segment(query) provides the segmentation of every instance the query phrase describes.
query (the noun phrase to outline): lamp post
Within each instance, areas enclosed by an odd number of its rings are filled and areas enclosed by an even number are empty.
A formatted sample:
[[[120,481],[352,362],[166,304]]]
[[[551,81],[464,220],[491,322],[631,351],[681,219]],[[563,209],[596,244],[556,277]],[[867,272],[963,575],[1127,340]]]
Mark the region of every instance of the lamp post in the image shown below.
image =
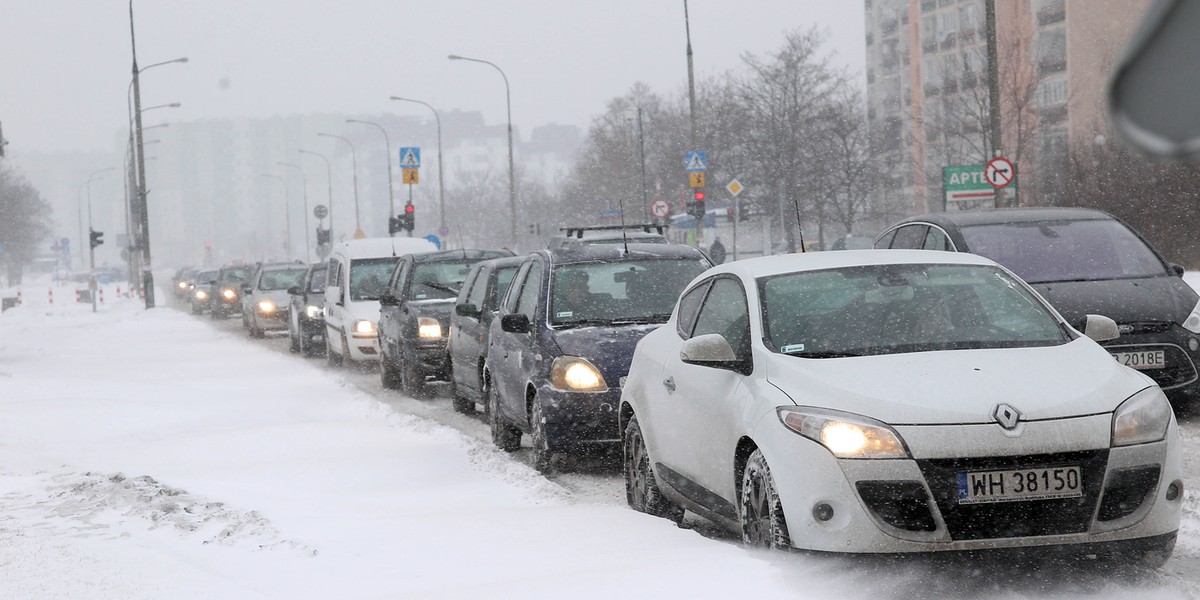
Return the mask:
[[[329,159],[325,155],[318,152],[311,152],[307,150],[301,150],[299,154],[310,154],[324,161],[325,161],[325,180],[328,185],[329,191],[329,206],[325,207],[329,210],[329,243],[333,245],[333,167],[329,165]]]
[[[292,238],[290,224],[290,195],[286,180],[276,175],[263,173],[263,177],[277,180],[283,184],[285,193],[285,220],[286,224],[285,229],[287,238],[285,244],[286,258],[290,260],[292,255],[291,250],[291,240]]]
[[[431,110],[435,117],[437,131],[438,147],[438,172],[439,194],[439,209],[440,213],[439,232],[446,230],[446,220],[444,190],[444,165],[442,157],[442,132],[439,112],[428,103],[418,100],[394,96],[390,96],[390,100],[409,102],[420,104],[425,106]]]
[[[383,135],[385,142],[386,158],[388,178],[388,186],[390,210],[390,217],[396,216],[396,210],[393,187],[394,187],[393,178],[392,162],[390,140],[386,131],[380,124],[369,121],[353,119],[347,119],[346,123],[356,123],[370,125],[376,127]]]
[[[87,242],[89,249],[89,293],[91,300],[93,312],[97,312],[95,271],[94,258],[94,247],[91,243],[91,236],[89,235]],[[86,190],[88,221],[88,229],[89,233],[93,231],[93,224],[90,193],[90,184],[100,175],[109,171],[116,171],[115,167],[108,167],[96,171],[91,174],[84,186]],[[82,251],[82,244],[80,247]]]
[[[90,186],[92,182],[98,178],[104,173],[115,170],[115,167],[108,167],[96,171],[89,175],[88,179],[81,185],[77,191],[77,210],[79,233],[79,248],[81,253],[85,244],[90,245],[90,239],[84,235],[83,220],[83,204],[80,197],[86,189],[86,204],[88,211],[88,229],[91,230],[92,226],[92,217],[90,195]],[[90,268],[94,269],[94,261]]]
[[[517,244],[517,205],[515,183],[515,174],[513,152],[513,140],[511,110],[511,97],[509,83],[504,71],[498,66],[491,62],[484,60],[452,54],[447,59],[454,60],[462,60],[486,64],[496,69],[501,75],[504,80],[506,91],[507,127],[510,197],[511,221],[511,242],[515,250]]]
[[[301,175],[302,183],[302,194],[305,219],[305,249],[306,247],[305,257],[307,262],[311,264],[311,245],[309,229],[310,225],[309,216],[309,206],[307,198],[307,186],[306,175],[302,167],[296,164],[287,162],[279,162],[276,164],[294,169]]]
[[[643,211],[648,223],[652,218],[649,211],[648,194],[646,180],[646,169],[644,149],[643,112],[641,106],[637,106],[635,111],[627,111],[627,117],[633,117],[628,112],[636,112],[636,122],[638,135],[639,153],[642,197],[643,199]]]
[[[352,142],[348,139],[344,137],[332,134],[324,133],[317,133],[318,136],[328,137],[341,140],[348,144],[351,150],[353,183],[354,187],[356,230],[354,236],[357,240],[365,237],[365,233],[361,229],[361,218],[359,198],[358,193],[357,172],[356,151]]]

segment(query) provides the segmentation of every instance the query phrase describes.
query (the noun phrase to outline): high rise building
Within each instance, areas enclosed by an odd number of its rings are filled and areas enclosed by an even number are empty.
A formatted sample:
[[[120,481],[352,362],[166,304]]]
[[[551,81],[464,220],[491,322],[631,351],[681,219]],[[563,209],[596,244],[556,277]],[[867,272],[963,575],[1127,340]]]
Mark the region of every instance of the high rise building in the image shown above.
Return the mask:
[[[999,145],[990,140],[985,0],[865,0],[867,63],[868,116],[886,157],[902,167],[893,170],[896,185],[913,213],[992,206],[992,199],[947,202],[942,181],[942,168],[955,165],[979,165],[999,152],[1019,164],[1016,201],[1023,205],[1053,204],[1060,197],[1070,147],[1079,144],[1104,144],[1109,137],[1104,88],[1113,66],[1150,0],[995,0],[1002,135]]]

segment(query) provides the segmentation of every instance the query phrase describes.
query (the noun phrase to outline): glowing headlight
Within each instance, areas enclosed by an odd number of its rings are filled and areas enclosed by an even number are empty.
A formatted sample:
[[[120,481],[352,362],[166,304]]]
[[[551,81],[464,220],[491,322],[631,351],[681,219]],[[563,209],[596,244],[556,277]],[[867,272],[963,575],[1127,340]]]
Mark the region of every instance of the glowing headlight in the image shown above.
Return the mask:
[[[223,297],[229,300],[233,300],[237,296],[236,291],[231,288],[227,288],[222,291]]]
[[[182,281],[178,283],[178,287],[181,289],[186,289],[188,285],[186,281]]]
[[[908,452],[898,434],[884,423],[853,414],[809,408],[791,407],[782,407],[777,410],[781,422],[792,431],[820,443],[838,458],[870,459],[893,458],[908,458]]]
[[[437,319],[428,317],[422,317],[418,319],[418,336],[423,339],[440,339],[442,336],[442,329],[440,323]]]
[[[195,290],[195,298],[202,301],[208,299],[208,293],[203,290]]]
[[[268,300],[261,300],[257,305],[260,312],[269,314],[275,312],[277,307],[272,301]]]
[[[572,391],[599,392],[606,391],[608,387],[602,375],[595,366],[586,359],[581,357],[562,356],[555,359],[552,365],[551,374],[551,381],[555,388]]]
[[[319,318],[322,314],[322,309],[316,306],[308,305],[305,309],[306,316],[310,319],[314,319]]]
[[[1173,410],[1161,389],[1156,385],[1137,393],[1122,403],[1114,413],[1112,428],[1112,447],[1125,446],[1160,441],[1166,436],[1167,429],[1173,417]]]
[[[356,335],[376,335],[376,326],[374,322],[367,320],[362,320],[354,322],[354,331]]]

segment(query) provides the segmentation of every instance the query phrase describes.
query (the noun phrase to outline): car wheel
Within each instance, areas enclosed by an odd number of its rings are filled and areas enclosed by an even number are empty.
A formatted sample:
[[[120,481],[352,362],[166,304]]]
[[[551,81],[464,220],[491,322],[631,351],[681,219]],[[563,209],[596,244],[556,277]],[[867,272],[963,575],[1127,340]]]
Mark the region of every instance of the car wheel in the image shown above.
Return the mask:
[[[340,347],[343,352],[339,359],[340,364],[344,367],[349,369],[356,367],[355,362],[351,355],[348,340],[344,334],[341,337],[341,343]]]
[[[333,340],[327,334],[326,339],[326,357],[328,366],[333,367],[338,367],[342,365],[343,361],[342,355],[334,351],[332,347]]]
[[[521,434],[519,429],[512,425],[504,422],[499,410],[499,395],[494,386],[488,386],[487,396],[489,405],[489,423],[493,442],[499,448],[507,452],[514,452],[519,449]]]
[[[222,318],[220,311],[216,308],[215,307],[211,309],[210,313],[210,317],[215,320]]]
[[[385,389],[394,390],[400,388],[402,382],[400,377],[395,368],[392,366],[387,354],[382,349],[383,345],[381,339],[380,366],[381,384]]]
[[[403,389],[406,394],[415,398],[424,396],[427,390],[424,375],[421,371],[418,360],[414,357],[405,353],[401,349],[401,355],[402,383]]]
[[[761,451],[757,448],[749,457],[744,469],[738,509],[744,544],[754,547],[773,549],[787,549],[791,547],[791,542],[779,495],[768,465]]]
[[[623,438],[622,450],[626,495],[629,506],[638,511],[668,519],[677,524],[681,524],[684,514],[684,509],[663,496],[653,473],[647,448],[635,415],[626,426]]]
[[[531,444],[533,451],[533,465],[536,470],[544,474],[551,474],[554,470],[554,460],[555,452],[550,450],[542,404],[536,396],[531,401],[530,418]]]

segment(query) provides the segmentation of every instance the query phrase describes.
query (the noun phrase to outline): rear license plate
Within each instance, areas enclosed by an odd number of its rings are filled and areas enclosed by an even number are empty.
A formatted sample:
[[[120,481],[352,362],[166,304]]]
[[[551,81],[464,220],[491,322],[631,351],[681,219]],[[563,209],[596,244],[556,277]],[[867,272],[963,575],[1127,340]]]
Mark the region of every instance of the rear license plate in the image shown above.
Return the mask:
[[[1166,367],[1165,350],[1154,350],[1152,351],[1124,352],[1113,353],[1113,357],[1121,364],[1137,369],[1161,369]]]
[[[1082,497],[1082,485],[1080,468],[1076,466],[1041,468],[1001,471],[961,472],[957,474],[958,504],[973,504]]]

